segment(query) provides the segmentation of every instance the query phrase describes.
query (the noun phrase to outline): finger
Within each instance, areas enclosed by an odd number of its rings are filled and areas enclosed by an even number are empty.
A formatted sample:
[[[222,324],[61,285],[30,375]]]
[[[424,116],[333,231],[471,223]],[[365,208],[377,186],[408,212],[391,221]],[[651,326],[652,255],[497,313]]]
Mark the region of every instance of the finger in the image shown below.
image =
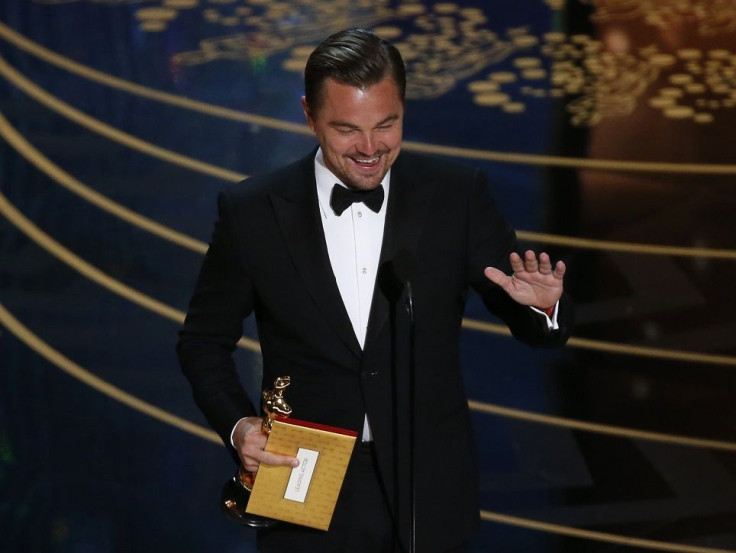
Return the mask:
[[[267,437],[263,432],[257,431],[259,432],[253,432],[246,435],[243,441],[242,449],[245,451],[250,451],[263,450],[267,442]]]
[[[253,460],[249,460],[251,461],[243,462],[243,465],[246,471],[253,473],[257,472],[259,467],[259,463]]]
[[[251,447],[243,449],[241,460],[245,468],[251,472],[256,472],[261,464],[280,466],[288,466],[295,467],[299,465],[299,461],[296,457],[277,454],[270,452],[264,451],[262,447],[258,448]]]
[[[562,261],[558,261],[555,266],[554,275],[555,277],[559,279],[563,279],[564,276],[566,271],[566,266],[564,262]]]
[[[504,289],[511,284],[509,282],[510,277],[500,270],[493,267],[487,267],[484,271],[484,275],[491,281]]]
[[[546,275],[552,273],[552,269],[553,271],[551,260],[548,254],[543,251],[539,256],[539,272]]]
[[[524,257],[524,267],[527,272],[538,272],[538,263],[536,255],[532,250],[526,250]]]
[[[299,465],[299,461],[296,457],[277,454],[263,451],[260,456],[260,460],[261,464],[271,465],[278,466],[287,466],[296,467]]]
[[[512,252],[509,257],[511,266],[514,273],[520,272],[524,272],[524,265],[522,260],[520,256],[516,252]]]
[[[240,420],[236,425],[233,435],[233,443],[238,450],[245,445],[245,441],[250,434],[255,433],[261,433],[262,419],[255,417],[247,417]]]
[[[238,450],[238,454],[244,467],[248,470],[252,472],[257,469],[259,461],[258,456],[264,449],[268,438],[260,431],[259,431],[246,434],[242,441]]]

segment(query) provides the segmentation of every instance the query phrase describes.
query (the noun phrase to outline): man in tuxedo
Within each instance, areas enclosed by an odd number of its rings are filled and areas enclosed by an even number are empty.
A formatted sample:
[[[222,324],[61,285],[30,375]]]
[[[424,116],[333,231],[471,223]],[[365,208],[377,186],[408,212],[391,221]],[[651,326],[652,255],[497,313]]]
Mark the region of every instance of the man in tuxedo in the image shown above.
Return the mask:
[[[288,400],[299,419],[357,431],[358,438],[329,531],[323,532],[282,523],[258,533],[260,551],[386,553],[406,550],[410,523],[410,391],[415,395],[416,546],[420,553],[464,551],[479,520],[477,469],[468,407],[460,365],[459,337],[468,287],[476,289],[491,312],[505,321],[515,337],[533,346],[562,346],[568,337],[572,310],[563,291],[564,264],[530,251],[517,255],[515,235],[491,199],[484,176],[477,170],[437,158],[401,152],[405,83],[404,65],[398,50],[369,31],[353,29],[334,34],[314,50],[305,69],[304,113],[320,147],[292,164],[225,189],[218,198],[219,216],[178,343],[181,366],[208,421],[247,470],[255,472],[261,463],[297,466],[296,458],[263,452],[266,440],[260,431],[259,411],[239,382],[232,356],[245,317],[255,314],[263,356],[263,386],[267,389],[277,376],[291,376]],[[409,280],[413,294],[413,327],[405,306]],[[416,377],[410,390],[410,369],[413,365]]]

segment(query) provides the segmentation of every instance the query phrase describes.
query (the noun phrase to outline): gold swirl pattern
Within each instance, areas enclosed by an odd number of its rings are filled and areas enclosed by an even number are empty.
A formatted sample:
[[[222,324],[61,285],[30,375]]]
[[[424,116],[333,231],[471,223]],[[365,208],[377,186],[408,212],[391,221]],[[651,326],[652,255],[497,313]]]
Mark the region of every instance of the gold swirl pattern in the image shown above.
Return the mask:
[[[270,59],[280,59],[282,70],[300,73],[313,46],[326,34],[348,26],[368,26],[397,45],[405,58],[408,76],[407,98],[416,100],[435,99],[462,87],[476,107],[498,110],[510,116],[523,114],[538,102],[564,102],[571,126],[591,128],[605,120],[626,117],[639,107],[650,109],[668,119],[693,121],[698,124],[712,124],[720,112],[736,108],[736,53],[721,45],[710,49],[669,47],[666,40],[652,36],[647,44],[638,44],[616,24],[621,21],[641,23],[663,31],[675,24],[691,27],[704,36],[723,36],[736,31],[736,5],[732,2],[680,1],[580,0],[593,8],[590,15],[591,33],[568,35],[557,30],[535,31],[527,27],[510,27],[499,33],[490,28],[488,12],[481,8],[467,8],[451,2],[434,3],[411,0],[392,3],[387,0],[353,2],[348,0],[276,2],[261,0],[159,0],[157,5],[146,4],[134,12],[142,32],[165,32],[184,12],[199,13],[205,29],[225,29],[225,34],[199,40],[195,49],[174,53],[172,63],[181,68],[221,61],[249,63],[255,72],[262,71]],[[566,8],[566,0],[544,0],[552,13]],[[137,0],[93,0],[113,6]],[[34,0],[46,4],[61,4],[76,0]]]

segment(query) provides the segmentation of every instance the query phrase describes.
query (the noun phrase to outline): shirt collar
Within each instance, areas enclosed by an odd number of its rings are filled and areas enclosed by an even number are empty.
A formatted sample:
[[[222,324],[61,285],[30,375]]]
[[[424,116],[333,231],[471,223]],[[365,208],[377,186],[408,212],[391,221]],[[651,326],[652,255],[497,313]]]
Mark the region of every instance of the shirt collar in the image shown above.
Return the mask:
[[[324,161],[323,153],[321,147],[319,147],[315,156],[315,177],[318,196],[318,200],[322,217],[325,218],[336,217],[330,206],[330,199],[333,187],[335,183],[345,186],[345,184],[332,173],[327,167]],[[388,198],[390,182],[391,169],[389,169],[382,182],[385,200],[378,214],[385,214]]]

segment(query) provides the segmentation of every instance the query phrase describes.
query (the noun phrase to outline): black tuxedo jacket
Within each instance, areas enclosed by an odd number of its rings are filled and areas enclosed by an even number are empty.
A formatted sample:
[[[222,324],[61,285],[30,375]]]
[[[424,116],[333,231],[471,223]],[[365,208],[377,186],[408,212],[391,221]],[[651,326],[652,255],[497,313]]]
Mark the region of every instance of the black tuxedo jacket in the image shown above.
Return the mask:
[[[459,361],[459,336],[468,287],[474,287],[492,312],[503,319],[517,338],[534,346],[560,346],[567,338],[571,311],[564,296],[560,306],[558,331],[548,331],[541,316],[515,302],[483,276],[484,267],[494,266],[510,272],[508,254],[516,247],[515,235],[492,201],[484,176],[477,170],[442,160],[403,152],[393,165],[379,272],[363,351],[354,334],[331,269],[317,201],[313,154],[277,171],[228,187],[219,197],[219,216],[180,337],[178,348],[182,368],[191,383],[197,404],[228,447],[231,429],[239,418],[260,413],[240,386],[231,354],[242,332],[243,318],[255,312],[263,359],[265,388],[279,375],[292,376],[287,396],[297,418],[354,430],[360,434],[365,412],[369,416],[383,482],[401,528],[408,528],[408,421],[409,325],[403,298],[405,292],[391,264],[406,252],[416,261],[412,276],[415,319],[417,506],[417,547],[421,551],[443,550],[469,539],[479,517],[477,470],[468,408]],[[489,351],[487,365],[493,364],[493,352]]]

